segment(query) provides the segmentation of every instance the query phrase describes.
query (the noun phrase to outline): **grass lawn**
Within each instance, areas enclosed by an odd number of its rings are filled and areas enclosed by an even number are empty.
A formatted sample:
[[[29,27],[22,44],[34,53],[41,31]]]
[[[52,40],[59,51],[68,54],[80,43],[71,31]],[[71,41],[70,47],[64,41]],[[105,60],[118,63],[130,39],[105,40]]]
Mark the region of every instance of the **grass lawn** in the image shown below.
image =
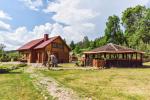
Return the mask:
[[[95,100],[100,100],[98,99],[105,100],[148,100],[150,97],[150,68],[141,69],[139,68],[135,69],[127,68],[113,68],[115,69],[96,70],[87,70],[89,71],[81,70],[67,70],[51,71],[53,70],[47,71],[40,71],[46,76],[47,76],[55,78],[58,82],[66,87],[72,88],[75,91],[82,97],[89,97]]]
[[[78,67],[74,65],[76,64],[74,63],[66,63],[64,64],[58,64],[58,67],[68,68],[73,67]]]
[[[148,63],[144,63],[145,66],[150,66],[150,62],[146,62]]]
[[[16,70],[9,72],[11,73],[6,73],[0,74],[0,100],[44,100],[44,97],[41,95],[39,90],[38,90],[33,86],[32,81],[28,74],[24,73],[23,73],[22,69],[18,69]]]

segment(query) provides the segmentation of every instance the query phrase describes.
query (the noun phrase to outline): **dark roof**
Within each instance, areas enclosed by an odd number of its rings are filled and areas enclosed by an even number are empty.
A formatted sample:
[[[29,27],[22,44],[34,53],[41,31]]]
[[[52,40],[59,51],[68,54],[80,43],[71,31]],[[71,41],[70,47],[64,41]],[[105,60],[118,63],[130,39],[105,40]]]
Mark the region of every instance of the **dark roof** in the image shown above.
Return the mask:
[[[59,37],[60,36],[56,36],[56,37],[49,38],[49,40],[45,41],[39,45],[34,48],[35,49],[40,49],[45,47],[46,46]]]
[[[27,43],[18,49],[19,50],[26,50],[34,48],[36,46],[43,41],[44,41],[43,37],[42,39],[39,39],[33,40]]]
[[[145,52],[138,51],[133,49],[118,45],[110,43],[108,43],[108,44],[98,48],[94,49],[90,51],[84,52],[86,54],[91,54],[94,53],[92,54],[97,53],[143,53]]]

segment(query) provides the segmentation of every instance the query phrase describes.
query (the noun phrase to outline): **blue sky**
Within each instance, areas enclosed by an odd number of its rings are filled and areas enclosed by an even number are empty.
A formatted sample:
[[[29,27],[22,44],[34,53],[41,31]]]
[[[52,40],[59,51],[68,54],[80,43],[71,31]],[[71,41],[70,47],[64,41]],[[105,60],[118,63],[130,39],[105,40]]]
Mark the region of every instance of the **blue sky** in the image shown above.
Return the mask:
[[[0,3],[0,10],[2,10],[8,13],[8,14],[14,19],[10,21],[6,21],[10,24],[11,24],[12,27],[15,28],[22,26],[26,26],[27,28],[31,30],[35,25],[39,25],[44,24],[47,22],[53,23],[53,20],[51,19],[52,13],[47,14],[41,11],[34,11],[30,9],[27,8],[24,3],[20,1],[22,0],[18,1],[20,0],[1,0]]]
[[[129,7],[133,7],[137,5],[146,5],[144,6],[150,7],[150,0],[96,0],[1,0],[0,3],[0,43],[2,43],[6,45],[6,50],[12,50],[16,49],[25,43],[33,39],[43,37],[43,34],[47,33],[51,36],[59,35],[66,39],[68,43],[72,40],[76,42],[81,41],[86,34],[91,40],[104,34],[105,24],[107,20],[108,16],[115,14],[119,16],[121,16],[123,10],[124,10]]]

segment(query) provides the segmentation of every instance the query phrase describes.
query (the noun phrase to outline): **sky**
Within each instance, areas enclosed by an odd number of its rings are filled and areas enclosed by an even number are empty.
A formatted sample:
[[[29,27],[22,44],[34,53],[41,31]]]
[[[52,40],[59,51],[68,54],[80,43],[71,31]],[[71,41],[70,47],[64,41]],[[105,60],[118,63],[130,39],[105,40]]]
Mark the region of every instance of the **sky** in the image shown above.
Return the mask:
[[[137,5],[143,5],[147,7],[150,7],[150,0],[0,0],[0,43],[2,43],[6,45],[6,50],[15,50],[24,44],[34,39],[41,38],[42,38],[44,34],[49,34],[49,36],[57,36],[59,35],[67,41],[69,44],[72,40],[76,42],[80,41],[85,37],[83,36],[88,36],[90,40],[97,38],[104,35],[105,25],[106,22],[108,17],[115,14],[116,15],[120,17],[121,17],[123,11],[129,7],[133,7]]]

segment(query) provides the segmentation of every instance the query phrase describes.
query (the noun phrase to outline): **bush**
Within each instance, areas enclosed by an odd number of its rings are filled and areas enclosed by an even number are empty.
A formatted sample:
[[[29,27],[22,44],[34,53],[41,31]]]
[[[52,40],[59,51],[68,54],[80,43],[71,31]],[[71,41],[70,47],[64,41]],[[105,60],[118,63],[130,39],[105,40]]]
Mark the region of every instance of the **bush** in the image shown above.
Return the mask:
[[[22,64],[14,65],[7,64],[3,65],[0,65],[0,73],[7,73],[11,71],[19,68],[20,67],[24,67],[28,65],[26,64]]]
[[[3,67],[0,67],[0,73],[6,73],[10,71],[11,71],[11,69]]]
[[[8,56],[4,54],[4,55],[1,56],[0,59],[1,62],[7,62],[11,60]]]
[[[14,69],[12,65],[12,67],[8,66],[10,67],[4,65],[2,66],[0,66],[0,73],[7,73]]]
[[[28,65],[24,63],[23,63],[22,64],[18,64],[17,67],[24,67]]]

